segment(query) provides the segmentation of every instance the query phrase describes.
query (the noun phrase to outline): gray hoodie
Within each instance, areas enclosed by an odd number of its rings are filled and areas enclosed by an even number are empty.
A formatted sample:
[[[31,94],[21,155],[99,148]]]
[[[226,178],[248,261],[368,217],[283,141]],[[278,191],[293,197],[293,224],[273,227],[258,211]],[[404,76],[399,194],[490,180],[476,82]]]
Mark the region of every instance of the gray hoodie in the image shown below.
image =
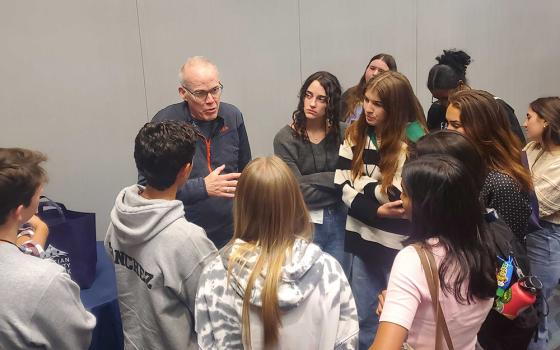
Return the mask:
[[[278,291],[278,301],[281,312],[281,326],[279,330],[279,342],[274,349],[304,349],[308,350],[341,349],[356,349],[359,329],[356,307],[350,287],[343,271],[338,262],[329,255],[322,252],[318,246],[301,239],[297,239],[290,254],[286,253],[286,260],[282,269]],[[243,349],[241,323],[243,298],[252,267],[258,258],[258,251],[249,255],[243,268],[233,268],[228,285],[227,265],[231,252],[246,242],[237,239],[233,246],[222,249],[219,256],[215,258],[206,267],[201,277],[199,290],[196,301],[195,319],[199,345],[202,350],[217,349]],[[260,316],[261,296],[264,279],[262,275],[256,279],[252,292],[250,314],[251,349],[264,349],[263,328]]]
[[[0,295],[2,307],[0,319],[0,348],[9,350],[18,349],[64,350],[87,349],[90,344],[92,332],[96,322],[95,317],[85,309],[80,300],[80,290],[78,285],[70,279],[64,268],[50,260],[46,260],[22,253],[19,248],[12,244],[0,241],[0,271],[2,271],[2,281],[0,285]]]
[[[117,280],[119,302],[123,325],[125,349],[197,349],[196,338],[193,327],[194,301],[200,275],[206,263],[215,255],[216,249],[205,233],[203,229],[187,221],[184,217],[183,202],[176,200],[149,200],[138,195],[144,188],[139,185],[134,185],[122,190],[117,197],[114,207],[111,212],[111,220],[105,240],[105,247],[113,258]]]

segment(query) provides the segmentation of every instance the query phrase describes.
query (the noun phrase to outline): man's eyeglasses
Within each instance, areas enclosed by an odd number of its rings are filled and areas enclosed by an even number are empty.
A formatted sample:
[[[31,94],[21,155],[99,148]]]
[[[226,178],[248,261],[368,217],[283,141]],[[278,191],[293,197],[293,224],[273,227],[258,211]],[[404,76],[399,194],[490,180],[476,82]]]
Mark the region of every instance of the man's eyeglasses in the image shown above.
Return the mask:
[[[219,85],[215,87],[210,90],[199,90],[193,91],[189,90],[186,86],[182,85],[183,90],[184,89],[193,96],[196,100],[201,101],[205,101],[209,93],[214,99],[215,99],[220,97],[223,89],[223,87],[222,83],[219,83]]]

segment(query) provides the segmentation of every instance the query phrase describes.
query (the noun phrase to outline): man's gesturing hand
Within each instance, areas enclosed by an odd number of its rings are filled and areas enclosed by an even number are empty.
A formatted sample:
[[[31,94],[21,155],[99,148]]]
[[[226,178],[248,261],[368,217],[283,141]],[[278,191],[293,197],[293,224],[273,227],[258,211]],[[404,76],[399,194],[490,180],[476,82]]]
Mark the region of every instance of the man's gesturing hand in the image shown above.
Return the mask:
[[[241,173],[232,173],[220,175],[224,169],[226,165],[221,165],[204,178],[206,189],[209,196],[232,198],[234,197],[235,192],[237,184],[237,180]]]

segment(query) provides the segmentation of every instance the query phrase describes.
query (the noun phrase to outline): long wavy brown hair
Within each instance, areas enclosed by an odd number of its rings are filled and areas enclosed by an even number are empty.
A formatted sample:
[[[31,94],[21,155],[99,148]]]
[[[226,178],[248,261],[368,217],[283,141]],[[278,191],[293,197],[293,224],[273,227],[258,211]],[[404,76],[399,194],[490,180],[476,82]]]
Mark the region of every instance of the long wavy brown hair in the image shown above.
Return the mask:
[[[465,134],[473,143],[482,157],[488,168],[509,175],[519,184],[524,191],[529,191],[533,188],[530,173],[523,165],[521,159],[521,152],[522,146],[519,140],[512,131],[505,111],[496,100],[493,95],[485,91],[471,89],[456,92],[449,97],[449,103],[460,111],[460,119]]]
[[[368,126],[364,112],[358,120],[348,127],[346,131],[346,140],[351,144],[356,146],[352,161],[352,176],[353,180],[362,175],[364,162],[363,158],[364,150],[368,141],[368,129],[373,131],[381,141],[379,149],[380,162],[379,166],[382,176],[381,188],[384,192],[391,184],[398,167],[398,161],[401,154],[403,142],[408,143],[405,134],[406,127],[409,122],[417,121],[426,129],[425,116],[418,100],[413,91],[409,81],[403,74],[389,70],[368,81],[365,88],[365,93],[377,92],[386,114],[382,127],[374,127]]]

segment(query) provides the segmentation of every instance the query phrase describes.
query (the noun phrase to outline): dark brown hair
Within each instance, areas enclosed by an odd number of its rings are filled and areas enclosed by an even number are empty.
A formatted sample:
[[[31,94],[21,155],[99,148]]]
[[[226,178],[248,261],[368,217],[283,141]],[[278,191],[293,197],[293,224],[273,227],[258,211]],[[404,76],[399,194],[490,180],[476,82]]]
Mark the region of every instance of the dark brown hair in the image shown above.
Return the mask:
[[[439,243],[446,251],[438,271],[441,287],[444,292],[452,294],[458,303],[464,304],[474,301],[474,297],[488,299],[496,293],[496,275],[495,252],[490,243],[492,241],[483,225],[482,206],[478,198],[479,185],[465,164],[450,155],[438,154],[427,154],[404,165],[402,175],[403,193],[410,198],[412,206],[412,232],[406,243],[414,243],[418,242],[429,249],[429,238],[438,238]]]
[[[545,120],[548,124],[543,131],[542,138],[542,146],[543,150],[549,150],[552,145],[560,145],[560,97],[542,97],[544,98],[539,98],[530,103],[530,107],[537,115],[539,117]]]
[[[309,76],[301,87],[299,95],[299,100],[297,108],[292,115],[294,135],[306,141],[310,141],[307,134],[306,123],[307,119],[304,110],[304,101],[307,90],[314,81],[318,81],[325,91],[328,101],[327,100],[326,116],[328,127],[328,133],[332,133],[334,135],[334,139],[338,140],[340,132],[339,124],[340,106],[341,87],[337,78],[331,73],[324,71],[319,71]]]
[[[350,88],[347,94],[345,103],[346,107],[342,112],[342,119],[345,120],[353,113],[357,105],[361,103],[363,99],[363,95],[365,91],[366,82],[365,73],[371,63],[375,60],[380,60],[387,64],[390,71],[397,71],[397,65],[395,60],[393,56],[385,53],[381,53],[372,57],[366,66],[361,78],[358,84],[354,87]]]
[[[468,66],[472,61],[470,56],[462,50],[451,49],[449,50],[444,50],[442,55],[435,58],[439,62],[430,69],[428,77],[427,86],[432,93],[437,90],[453,90],[463,83],[463,84],[467,84],[466,71]]]
[[[481,191],[488,171],[485,163],[472,142],[466,136],[459,132],[445,129],[429,133],[417,141],[410,151],[410,159],[416,159],[422,156],[430,154],[444,154],[449,155],[459,160],[471,173],[472,178],[474,179],[477,186],[477,192]]]

